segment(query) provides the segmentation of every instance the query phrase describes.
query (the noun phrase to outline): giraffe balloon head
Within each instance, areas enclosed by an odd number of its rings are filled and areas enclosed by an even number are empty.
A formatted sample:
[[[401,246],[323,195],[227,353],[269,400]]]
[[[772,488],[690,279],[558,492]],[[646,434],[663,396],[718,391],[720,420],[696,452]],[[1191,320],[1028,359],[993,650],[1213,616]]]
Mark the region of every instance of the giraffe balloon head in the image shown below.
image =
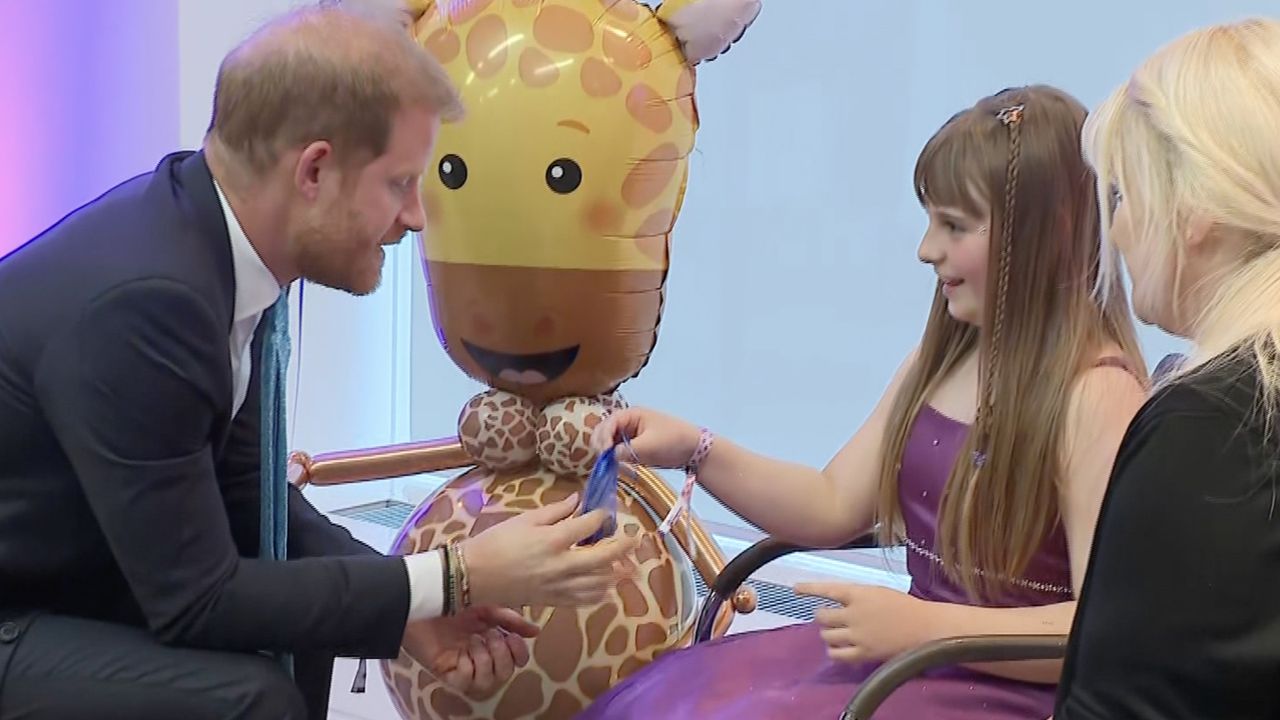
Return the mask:
[[[439,339],[452,360],[472,378],[540,405],[567,397],[607,394],[642,369],[656,341],[672,233],[681,204],[698,121],[694,66],[725,51],[756,18],[760,0],[677,0],[653,9],[637,0],[419,0],[411,3],[411,32],[443,65],[461,90],[467,115],[442,127],[421,189],[429,223],[421,239],[432,313]]]

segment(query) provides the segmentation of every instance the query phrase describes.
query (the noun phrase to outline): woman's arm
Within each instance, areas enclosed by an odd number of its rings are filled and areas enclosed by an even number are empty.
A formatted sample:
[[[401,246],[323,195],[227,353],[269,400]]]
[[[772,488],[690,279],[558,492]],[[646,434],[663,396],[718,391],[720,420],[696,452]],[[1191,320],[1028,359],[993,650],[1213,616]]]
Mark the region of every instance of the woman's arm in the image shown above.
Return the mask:
[[[1145,390],[1135,377],[1120,368],[1096,367],[1084,373],[1069,401],[1065,434],[1065,473],[1059,495],[1070,560],[1074,596],[1078,598],[1083,585],[1098,515],[1120,444],[1133,418],[1146,399]],[[1046,606],[1011,608],[985,608],[939,603],[927,611],[928,621],[924,625],[928,634],[921,642],[963,635],[1005,634],[1069,634],[1077,602],[1073,600]],[[999,676],[1036,682],[1056,682],[1063,664],[1056,660],[973,664],[968,667]]]

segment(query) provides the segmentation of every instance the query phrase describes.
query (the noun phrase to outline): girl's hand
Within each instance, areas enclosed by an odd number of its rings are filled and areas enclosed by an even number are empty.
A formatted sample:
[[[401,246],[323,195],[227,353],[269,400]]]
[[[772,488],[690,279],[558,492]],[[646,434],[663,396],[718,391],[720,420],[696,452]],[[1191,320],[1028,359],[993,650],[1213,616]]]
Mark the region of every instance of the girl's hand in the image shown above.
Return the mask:
[[[815,614],[815,622],[822,627],[822,636],[832,659],[851,663],[872,660],[883,661],[918,646],[925,641],[930,625],[930,603],[893,589],[878,586],[847,583],[800,583],[795,586],[796,594],[820,597],[840,603],[839,608],[819,608]]]
[[[601,452],[622,442],[625,438],[635,455],[634,459],[628,451],[618,456],[620,460],[634,461],[655,468],[683,468],[690,460],[698,444],[701,432],[699,428],[683,420],[645,408],[627,408],[612,413],[596,427],[592,434],[591,445],[596,452]]]

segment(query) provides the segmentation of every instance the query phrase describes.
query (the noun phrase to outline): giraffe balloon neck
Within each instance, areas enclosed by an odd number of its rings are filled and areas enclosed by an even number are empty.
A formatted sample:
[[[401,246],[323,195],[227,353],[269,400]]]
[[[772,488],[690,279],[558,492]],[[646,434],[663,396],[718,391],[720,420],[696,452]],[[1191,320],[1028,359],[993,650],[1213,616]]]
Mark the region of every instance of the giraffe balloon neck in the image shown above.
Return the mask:
[[[492,470],[512,470],[538,465],[558,475],[587,477],[597,456],[590,446],[591,432],[611,412],[626,407],[625,400],[617,393],[587,397],[576,396],[559,399],[541,406],[526,398],[501,390],[491,389],[472,397],[459,415],[458,434],[463,447],[479,466]]]

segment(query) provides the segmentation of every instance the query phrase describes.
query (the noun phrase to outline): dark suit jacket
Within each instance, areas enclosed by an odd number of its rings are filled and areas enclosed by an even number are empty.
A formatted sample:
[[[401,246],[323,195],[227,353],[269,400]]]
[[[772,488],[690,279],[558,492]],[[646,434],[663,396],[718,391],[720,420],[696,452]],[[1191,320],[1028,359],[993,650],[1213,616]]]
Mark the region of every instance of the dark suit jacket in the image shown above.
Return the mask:
[[[182,152],[164,158],[154,172],[129,180],[72,214],[0,262],[0,612],[39,610],[148,626],[164,642],[224,650],[329,651],[341,656],[395,657],[409,607],[408,577],[401,558],[379,555],[319,514],[294,488],[289,495],[289,554],[290,562],[256,560],[259,520],[259,423],[257,338],[252,379],[241,411],[233,419],[229,338],[235,291],[228,231],[203,153]]]

